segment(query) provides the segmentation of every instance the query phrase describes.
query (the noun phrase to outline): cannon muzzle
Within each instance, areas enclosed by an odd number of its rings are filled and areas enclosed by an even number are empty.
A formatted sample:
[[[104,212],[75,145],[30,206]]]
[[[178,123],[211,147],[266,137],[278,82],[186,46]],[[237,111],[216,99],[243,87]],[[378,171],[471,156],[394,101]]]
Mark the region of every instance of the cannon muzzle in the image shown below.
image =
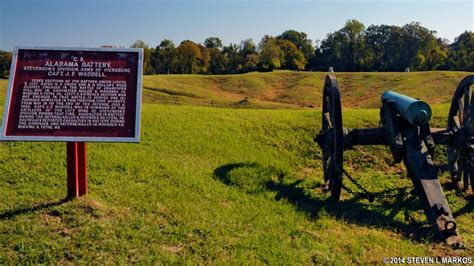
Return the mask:
[[[383,93],[381,100],[384,101],[393,101],[395,106],[396,110],[400,116],[413,125],[418,126],[422,125],[426,123],[430,120],[432,113],[430,106],[425,102],[407,96],[393,91],[387,91]]]

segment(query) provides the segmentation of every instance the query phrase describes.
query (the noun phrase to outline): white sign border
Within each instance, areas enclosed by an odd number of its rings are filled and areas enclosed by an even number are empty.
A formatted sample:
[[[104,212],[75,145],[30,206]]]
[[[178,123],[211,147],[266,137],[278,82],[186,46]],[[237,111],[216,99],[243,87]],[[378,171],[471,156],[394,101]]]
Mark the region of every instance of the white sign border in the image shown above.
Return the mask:
[[[143,64],[143,55],[144,53],[142,48],[102,48],[80,47],[57,47],[35,46],[15,46],[13,53],[12,62],[11,66],[5,105],[3,114],[0,141],[37,141],[60,142],[136,142],[136,143],[140,142],[140,126],[142,94]],[[11,105],[11,92],[12,92],[18,53],[19,50],[53,50],[76,51],[120,52],[138,52],[137,85],[136,105],[135,124],[135,135],[132,137],[85,137],[63,136],[6,136],[6,128],[9,112]]]

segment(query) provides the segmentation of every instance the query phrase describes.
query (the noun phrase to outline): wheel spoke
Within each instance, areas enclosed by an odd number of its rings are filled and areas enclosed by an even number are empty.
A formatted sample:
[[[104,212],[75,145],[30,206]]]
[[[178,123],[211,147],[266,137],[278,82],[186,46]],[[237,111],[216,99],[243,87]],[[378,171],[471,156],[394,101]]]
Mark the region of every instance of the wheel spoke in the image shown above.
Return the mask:
[[[327,123],[327,124],[329,128],[333,128],[332,122],[331,120],[330,115],[327,111],[325,114],[324,112],[324,118]]]
[[[457,187],[457,183],[460,181],[459,176],[459,169],[458,165],[459,161],[459,151],[453,147],[449,146],[447,147],[448,157],[448,161],[449,169],[451,176],[451,180]]]
[[[457,117],[459,121],[458,124],[459,122],[459,127],[461,127],[464,119],[464,102],[462,98],[461,97],[458,101],[458,113]]]
[[[468,97],[465,101],[465,104],[469,106],[465,108],[467,109],[467,114],[468,115],[466,115],[468,119],[465,120],[467,120],[465,124],[468,134],[472,137],[474,137],[474,99],[473,90],[474,88],[469,87],[467,90],[468,90]]]
[[[328,103],[330,100],[329,96],[326,96],[326,94],[323,98],[323,112],[326,113],[330,111],[328,109],[329,105]]]
[[[472,90],[471,86],[466,86],[465,90],[464,91],[464,95],[467,96],[467,100],[469,100],[465,103],[470,104],[471,102]]]
[[[465,179],[468,179],[470,183],[471,187],[471,191],[474,192],[474,158],[472,158],[473,154],[470,155],[472,156],[466,157],[466,167],[464,170]],[[466,191],[468,187],[469,186],[466,186]]]
[[[457,178],[463,181],[463,189],[466,190],[468,189],[469,183],[469,178],[465,171],[467,167],[466,161],[463,155],[462,154],[458,164],[459,166],[458,175],[459,177]]]
[[[467,120],[469,119],[470,115],[471,94],[471,90],[469,85],[464,91],[463,102],[463,117],[462,124],[465,125],[467,124]]]
[[[456,162],[459,158],[459,150],[458,150],[451,146],[448,146],[448,151],[447,149],[448,155],[448,162]]]
[[[454,116],[452,119],[454,123],[454,125],[457,129],[461,128],[461,124],[460,121],[459,116]]]
[[[327,144],[323,150],[323,168],[324,180],[326,181],[328,180],[330,175],[331,159],[331,153],[327,146]]]
[[[470,179],[471,189],[471,190],[474,194],[474,166],[471,161],[471,165],[469,167],[468,174]]]

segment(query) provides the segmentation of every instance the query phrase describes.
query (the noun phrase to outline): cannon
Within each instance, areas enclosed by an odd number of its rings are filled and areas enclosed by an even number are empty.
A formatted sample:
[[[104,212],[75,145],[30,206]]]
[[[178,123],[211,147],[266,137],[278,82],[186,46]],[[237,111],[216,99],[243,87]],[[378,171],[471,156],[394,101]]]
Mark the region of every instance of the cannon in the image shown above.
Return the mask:
[[[467,76],[459,84],[454,94],[451,104],[448,117],[447,128],[430,128],[431,108],[427,103],[392,91],[386,91],[381,97],[380,120],[380,126],[376,128],[350,129],[343,127],[340,96],[337,82],[334,76],[328,75],[325,80],[323,91],[322,118],[322,128],[319,133],[314,139],[322,150],[322,159],[325,189],[330,192],[331,198],[337,202],[340,198],[344,175],[353,182],[355,180],[343,169],[343,151],[358,145],[385,145],[390,147],[390,151],[396,163],[404,162],[410,179],[414,187],[413,193],[417,195],[424,207],[424,211],[430,224],[439,238],[443,240],[449,245],[455,247],[464,247],[464,242],[458,232],[456,224],[437,175],[437,170],[432,160],[434,155],[436,145],[447,145],[448,163],[452,183],[456,185],[462,180],[464,189],[474,191],[474,88],[474,75]],[[368,196],[370,203],[375,199]]]

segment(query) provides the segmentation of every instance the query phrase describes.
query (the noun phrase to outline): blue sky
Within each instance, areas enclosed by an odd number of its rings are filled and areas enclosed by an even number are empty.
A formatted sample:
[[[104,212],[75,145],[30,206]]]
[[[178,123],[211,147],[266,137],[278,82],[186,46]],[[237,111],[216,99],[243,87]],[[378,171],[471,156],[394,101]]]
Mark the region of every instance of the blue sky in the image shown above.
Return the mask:
[[[376,24],[403,25],[412,21],[418,21],[424,26],[438,32],[437,36],[452,40],[466,30],[473,31],[474,17],[474,0],[434,0],[430,1],[390,0],[319,0],[253,0],[180,0],[174,1],[125,0],[0,0],[0,50],[11,50],[16,45],[95,47],[102,45],[128,46],[140,38],[154,48],[162,39],[167,38],[178,44],[183,40],[188,39],[202,43],[206,37],[216,36],[222,39],[224,44],[237,43],[244,39],[251,38],[258,43],[264,34],[277,35],[288,29],[293,29],[306,32],[312,40],[321,40],[329,33],[341,28],[348,19],[356,19],[367,25]]]

